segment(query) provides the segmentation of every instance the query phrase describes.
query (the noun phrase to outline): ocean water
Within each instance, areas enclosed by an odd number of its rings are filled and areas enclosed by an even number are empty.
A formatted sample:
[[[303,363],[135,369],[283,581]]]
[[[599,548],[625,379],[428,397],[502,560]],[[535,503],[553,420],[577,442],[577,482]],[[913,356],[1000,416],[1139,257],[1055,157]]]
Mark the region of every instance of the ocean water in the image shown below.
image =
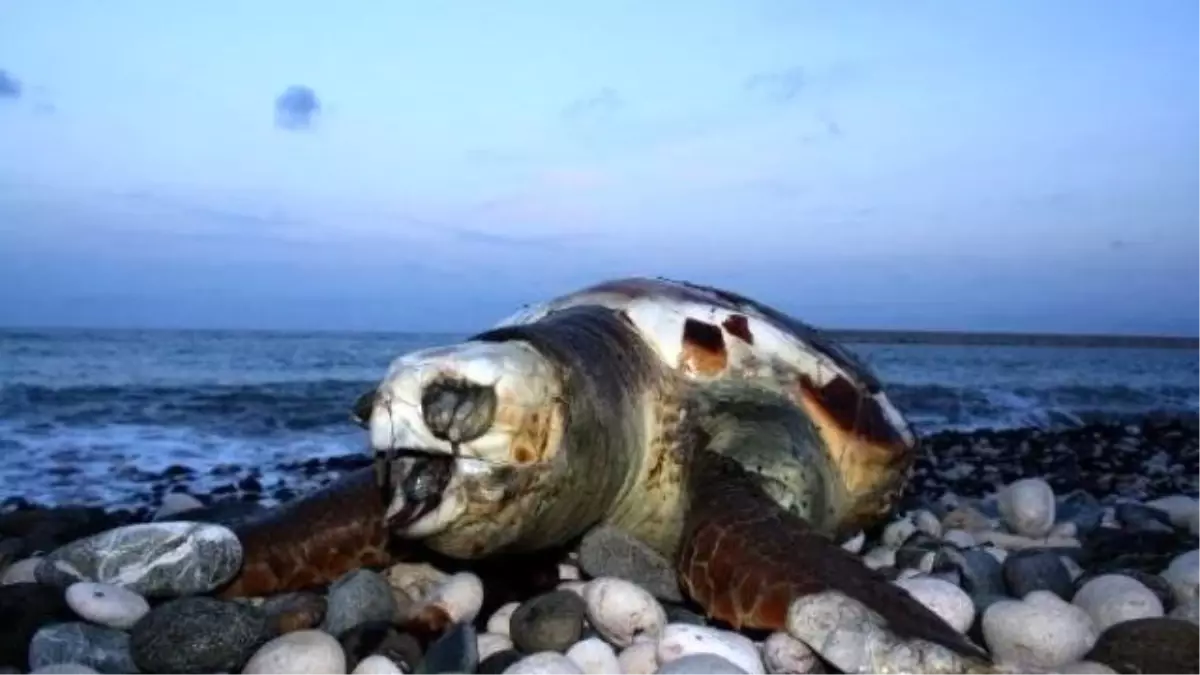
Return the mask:
[[[40,501],[106,503],[144,488],[146,476],[176,464],[202,471],[229,464],[257,467],[268,473],[276,463],[362,452],[362,433],[349,419],[354,398],[373,386],[395,356],[410,350],[456,340],[454,335],[156,331],[0,330],[0,499],[17,495]],[[1197,350],[1183,349],[846,343],[875,369],[900,407],[922,432],[987,427],[1058,427],[1103,420],[1128,420],[1147,415],[1197,415],[1200,366]]]

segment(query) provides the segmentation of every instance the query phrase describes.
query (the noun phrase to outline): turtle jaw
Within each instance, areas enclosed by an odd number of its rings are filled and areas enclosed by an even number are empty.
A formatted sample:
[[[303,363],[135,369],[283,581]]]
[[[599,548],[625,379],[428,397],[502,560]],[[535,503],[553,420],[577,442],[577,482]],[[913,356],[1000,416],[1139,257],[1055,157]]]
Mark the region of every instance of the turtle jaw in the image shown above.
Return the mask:
[[[410,538],[421,538],[434,535],[446,530],[465,512],[467,506],[462,477],[486,471],[488,467],[482,460],[420,450],[400,449],[377,453],[375,460],[382,501],[386,504],[385,521],[387,528],[398,535]]]

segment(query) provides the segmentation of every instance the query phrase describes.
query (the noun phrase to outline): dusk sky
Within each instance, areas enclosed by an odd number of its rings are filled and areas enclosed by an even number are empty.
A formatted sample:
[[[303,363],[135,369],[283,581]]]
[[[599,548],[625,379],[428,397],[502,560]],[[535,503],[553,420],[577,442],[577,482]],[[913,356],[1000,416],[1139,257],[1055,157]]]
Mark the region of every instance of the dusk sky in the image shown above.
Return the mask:
[[[278,2],[27,0],[0,2],[0,325],[445,330],[483,329],[520,305],[608,278],[636,274],[684,278],[750,294],[810,322],[829,327],[1196,334],[1198,322],[1198,18],[1195,0],[838,1],[679,0]]]

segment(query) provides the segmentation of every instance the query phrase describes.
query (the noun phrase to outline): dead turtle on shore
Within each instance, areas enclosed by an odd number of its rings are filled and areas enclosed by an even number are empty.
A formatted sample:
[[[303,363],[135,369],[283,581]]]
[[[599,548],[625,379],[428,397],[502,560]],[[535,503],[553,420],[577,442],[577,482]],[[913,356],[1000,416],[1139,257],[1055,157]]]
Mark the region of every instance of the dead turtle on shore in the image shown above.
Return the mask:
[[[376,390],[360,401],[357,414],[367,432],[377,463],[238,529],[246,553],[244,569],[224,595],[262,595],[327,583],[351,569],[388,563],[387,539],[416,540],[436,553],[463,560],[561,547],[601,523],[620,528],[675,562],[684,592],[711,616],[739,628],[782,630],[792,600],[826,590],[836,590],[873,609],[896,635],[938,643],[966,655],[982,657],[980,649],[908,594],[840,548],[834,539],[880,521],[898,498],[916,454],[918,439],[867,366],[802,322],[745,297],[717,289],[667,280],[625,279],[598,285],[521,311],[502,324],[458,344],[415,351],[397,358]]]

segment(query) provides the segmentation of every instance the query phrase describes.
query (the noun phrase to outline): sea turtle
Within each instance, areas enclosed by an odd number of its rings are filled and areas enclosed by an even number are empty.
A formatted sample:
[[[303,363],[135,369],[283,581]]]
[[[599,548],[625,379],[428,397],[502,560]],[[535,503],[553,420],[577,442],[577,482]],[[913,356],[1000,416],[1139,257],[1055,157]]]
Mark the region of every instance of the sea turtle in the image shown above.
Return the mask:
[[[601,523],[621,528],[675,562],[684,592],[711,616],[740,628],[781,629],[791,600],[823,590],[840,590],[880,614],[895,633],[942,644],[964,654],[982,656],[980,649],[912,597],[835,544],[835,538],[880,521],[897,499],[918,449],[918,438],[866,365],[814,329],[776,310],[734,293],[684,282],[637,278],[606,282],[520,311],[499,325],[457,344],[415,351],[396,358],[378,387],[358,402],[357,416],[367,431],[376,464],[239,528],[246,553],[244,570],[225,595],[265,594],[325,583],[353,568],[387,563],[387,536],[415,540],[445,556],[466,560],[564,545]]]

